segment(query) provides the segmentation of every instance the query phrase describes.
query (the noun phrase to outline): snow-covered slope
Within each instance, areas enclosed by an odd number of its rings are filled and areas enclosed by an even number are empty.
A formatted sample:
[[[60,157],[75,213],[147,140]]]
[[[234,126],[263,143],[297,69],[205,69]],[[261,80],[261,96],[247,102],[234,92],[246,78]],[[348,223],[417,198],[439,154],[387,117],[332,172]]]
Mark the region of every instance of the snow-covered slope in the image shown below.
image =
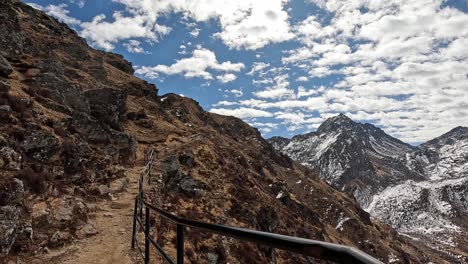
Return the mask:
[[[456,178],[463,177],[468,175],[468,127],[457,127],[445,134],[419,146],[418,151],[411,153],[407,155],[407,164],[411,169],[418,170],[427,175],[433,180],[449,178]]]
[[[371,196],[389,185],[409,179],[420,180],[424,176],[417,171],[411,170],[406,165],[405,153],[415,151],[415,148],[398,140],[386,134],[380,129],[372,125],[356,123],[344,115],[341,114],[327,120],[314,132],[294,137],[290,140],[276,137],[270,140],[274,147],[306,166],[316,169],[322,178],[336,188],[353,194],[362,206],[366,206],[370,202]]]
[[[316,132],[296,136],[291,139],[277,138],[270,140],[276,148],[302,164],[318,171],[321,178],[336,188],[353,194],[362,207],[373,216],[393,226],[400,232],[414,237],[421,236],[430,240],[431,246],[439,248],[443,246],[461,247],[467,252],[468,237],[465,235],[468,229],[468,127],[458,127],[443,135],[417,147],[406,144],[388,135],[380,129],[370,124],[363,124],[355,122],[343,115],[339,115],[325,121]]]

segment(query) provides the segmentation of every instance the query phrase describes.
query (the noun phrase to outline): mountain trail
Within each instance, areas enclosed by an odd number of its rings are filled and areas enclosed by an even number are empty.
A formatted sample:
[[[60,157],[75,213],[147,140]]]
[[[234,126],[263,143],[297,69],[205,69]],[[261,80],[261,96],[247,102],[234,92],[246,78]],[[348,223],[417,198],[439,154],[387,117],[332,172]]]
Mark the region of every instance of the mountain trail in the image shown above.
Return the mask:
[[[25,262],[35,264],[44,263],[59,264],[57,263],[70,264],[112,264],[116,263],[123,264],[132,264],[137,263],[142,258],[137,255],[136,251],[131,250],[130,246],[131,242],[134,200],[138,190],[138,179],[143,167],[137,165],[136,167],[128,169],[127,174],[129,180],[129,185],[125,191],[117,195],[111,200],[100,201],[96,203],[96,211],[95,218],[91,220],[98,232],[96,235],[80,240],[73,244],[64,246],[63,248],[51,250],[48,254],[42,255]]]

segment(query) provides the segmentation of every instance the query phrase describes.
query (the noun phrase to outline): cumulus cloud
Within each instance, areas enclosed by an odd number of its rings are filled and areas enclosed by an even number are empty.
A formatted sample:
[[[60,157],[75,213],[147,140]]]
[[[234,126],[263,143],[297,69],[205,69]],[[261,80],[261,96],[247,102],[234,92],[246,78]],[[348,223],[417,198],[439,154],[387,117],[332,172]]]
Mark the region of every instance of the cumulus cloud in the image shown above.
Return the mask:
[[[219,63],[214,52],[204,48],[199,47],[192,52],[192,57],[185,58],[178,60],[173,64],[168,66],[166,65],[157,65],[152,67],[146,66],[139,67],[136,71],[136,73],[153,79],[158,77],[160,73],[168,75],[182,74],[185,78],[193,78],[195,77],[209,80],[213,79],[212,73],[208,71],[210,70],[226,72],[238,72],[245,67],[243,63],[233,63],[229,61]],[[228,75],[227,77],[221,77],[221,79],[226,80],[232,79],[232,76]]]
[[[206,22],[213,19],[219,24],[221,30],[213,35],[222,40],[229,48],[238,49],[247,49],[252,50],[264,47],[268,44],[281,42],[292,39],[294,35],[291,31],[288,13],[284,10],[285,0],[262,1],[248,0],[226,1],[215,1],[207,0],[193,1],[183,0],[179,1],[167,0],[154,1],[138,0],[114,0],[124,5],[125,13],[121,11],[114,11],[112,18],[106,21],[104,15],[98,15],[90,22],[83,23],[83,30],[81,34],[97,46],[109,50],[114,49],[114,44],[120,40],[135,38],[144,38],[148,41],[156,42],[160,37],[168,34],[172,28],[157,23],[159,17],[171,13],[182,13],[186,18],[190,18],[198,22]],[[199,28],[194,28],[189,33],[196,38],[199,33]]]
[[[216,77],[218,81],[222,83],[226,83],[231,82],[237,79],[237,76],[235,74],[229,73],[225,73],[227,74],[221,75]]]
[[[84,22],[81,24],[82,30],[80,34],[93,44],[106,50],[113,50],[116,43],[121,40],[135,38],[142,38],[152,42],[157,42],[161,36],[167,35],[171,30],[171,28],[166,26],[157,24],[156,21],[156,17],[150,19],[148,16],[135,14],[134,16],[126,16],[120,12],[117,11],[113,13],[113,21],[111,22],[106,21],[106,17],[103,13],[95,17],[89,22]]]
[[[467,50],[468,28],[462,25],[468,24],[468,14],[451,6],[440,0],[404,1],[371,1],[311,0],[311,2],[332,15],[330,22],[325,22],[317,15],[308,17],[294,26],[294,31],[303,46],[285,52],[281,62],[287,65],[293,65],[306,72],[313,78],[323,78],[334,74],[340,76],[337,82],[317,93],[312,92],[311,96],[322,98],[328,104],[320,111],[323,117],[343,112],[358,120],[371,120],[399,138],[412,142],[419,142],[427,140],[449,130],[455,126],[468,124],[467,108],[468,88],[468,55]],[[304,90],[299,89],[297,98],[307,97]]]
[[[68,7],[66,4],[52,5],[43,6],[33,3],[29,3],[27,4],[35,8],[43,11],[49,15],[50,15],[56,18],[60,21],[70,25],[77,25],[81,23],[81,21],[77,19],[70,16],[69,17],[69,12],[67,8]]]
[[[254,95],[260,98],[288,98],[293,96],[295,91],[289,88],[288,74],[285,74],[274,77],[274,82],[276,83],[272,86],[264,90],[256,92],[254,92]]]
[[[128,42],[123,44],[123,45],[127,50],[128,52],[133,53],[143,53],[146,51],[140,46],[141,44],[141,42],[137,40],[129,40]]]

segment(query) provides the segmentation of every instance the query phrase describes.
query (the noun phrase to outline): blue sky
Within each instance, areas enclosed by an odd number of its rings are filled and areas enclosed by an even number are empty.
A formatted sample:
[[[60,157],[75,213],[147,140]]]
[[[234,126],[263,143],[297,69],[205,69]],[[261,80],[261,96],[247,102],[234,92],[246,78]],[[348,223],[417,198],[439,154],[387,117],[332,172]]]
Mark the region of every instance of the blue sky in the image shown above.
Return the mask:
[[[343,112],[357,121],[373,123],[392,135],[413,144],[438,136],[456,126],[468,124],[468,1],[417,0],[413,1],[325,0],[223,0],[125,0],[103,1],[77,0],[50,1],[32,0],[26,2],[70,25],[95,48],[123,54],[135,67],[136,75],[157,85],[161,94],[171,92],[194,98],[207,110],[217,113],[237,116],[260,129],[265,138],[275,135],[287,136],[313,131],[327,118]]]

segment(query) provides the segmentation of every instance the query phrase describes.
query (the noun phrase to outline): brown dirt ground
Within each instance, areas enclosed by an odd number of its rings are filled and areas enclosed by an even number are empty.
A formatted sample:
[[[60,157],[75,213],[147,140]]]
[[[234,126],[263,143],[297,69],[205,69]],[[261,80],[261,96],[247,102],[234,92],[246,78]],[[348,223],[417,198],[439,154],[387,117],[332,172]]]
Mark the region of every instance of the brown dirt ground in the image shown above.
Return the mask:
[[[130,248],[132,228],[132,221],[134,202],[135,196],[138,190],[138,179],[143,167],[139,166],[129,170],[127,174],[130,180],[130,184],[125,192],[121,193],[117,196],[112,201],[108,200],[96,203],[97,210],[95,216],[94,223],[98,231],[96,235],[83,239],[59,249],[55,249],[46,254],[26,260],[25,263],[38,264],[50,263],[51,264],[92,264],[96,263],[103,264],[112,264],[116,263],[127,264],[131,264],[138,263],[141,258]]]

